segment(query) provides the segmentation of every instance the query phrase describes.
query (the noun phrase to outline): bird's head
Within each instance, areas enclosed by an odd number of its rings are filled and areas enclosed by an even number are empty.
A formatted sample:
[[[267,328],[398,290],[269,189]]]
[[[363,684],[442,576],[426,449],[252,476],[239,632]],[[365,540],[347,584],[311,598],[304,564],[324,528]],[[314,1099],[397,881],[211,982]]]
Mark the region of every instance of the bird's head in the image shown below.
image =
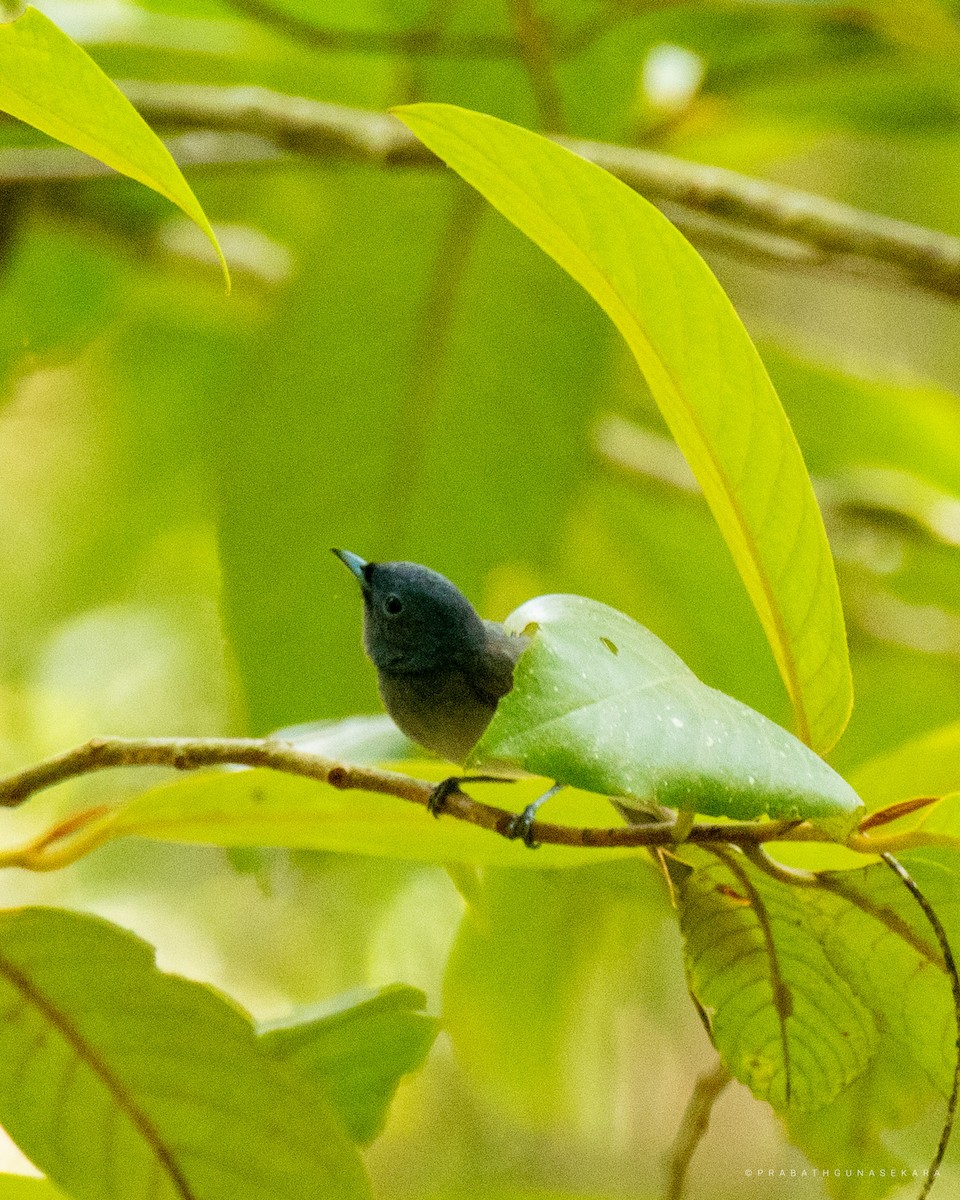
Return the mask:
[[[379,670],[395,674],[425,674],[448,666],[465,665],[484,647],[485,635],[483,622],[465,596],[445,577],[421,565],[409,562],[369,563],[349,551],[333,550],[359,582],[364,601],[364,644],[368,655]]]

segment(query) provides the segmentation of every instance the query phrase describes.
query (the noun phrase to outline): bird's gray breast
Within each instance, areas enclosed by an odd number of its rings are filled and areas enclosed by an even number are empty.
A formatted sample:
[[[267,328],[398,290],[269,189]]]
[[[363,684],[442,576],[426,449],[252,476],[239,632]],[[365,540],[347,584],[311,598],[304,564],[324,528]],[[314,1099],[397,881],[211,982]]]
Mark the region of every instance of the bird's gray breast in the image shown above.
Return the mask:
[[[386,708],[399,728],[415,742],[453,762],[462,762],[485,730],[496,710],[496,697],[479,692],[460,668],[451,668],[441,671],[415,675],[395,675],[381,671],[379,675],[380,692]]]

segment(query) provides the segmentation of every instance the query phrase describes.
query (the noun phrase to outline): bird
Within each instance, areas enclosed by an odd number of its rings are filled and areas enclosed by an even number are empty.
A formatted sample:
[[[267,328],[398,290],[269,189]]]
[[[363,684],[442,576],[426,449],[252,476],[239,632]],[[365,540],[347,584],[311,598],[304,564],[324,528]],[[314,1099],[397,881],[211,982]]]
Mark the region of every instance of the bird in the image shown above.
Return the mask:
[[[411,740],[451,762],[465,762],[492,719],[500,700],[512,690],[514,668],[530,639],[507,633],[500,624],[482,619],[464,594],[446,577],[420,564],[405,561],[369,562],[349,551],[334,548],[332,552],[348,568],[359,584],[363,600],[363,643],[367,655],[377,670],[379,692],[390,717]],[[438,817],[447,799],[463,782],[504,781],[504,775],[449,776],[435,788],[427,808]],[[514,819],[506,833],[533,846],[531,828],[534,814],[546,795]]]

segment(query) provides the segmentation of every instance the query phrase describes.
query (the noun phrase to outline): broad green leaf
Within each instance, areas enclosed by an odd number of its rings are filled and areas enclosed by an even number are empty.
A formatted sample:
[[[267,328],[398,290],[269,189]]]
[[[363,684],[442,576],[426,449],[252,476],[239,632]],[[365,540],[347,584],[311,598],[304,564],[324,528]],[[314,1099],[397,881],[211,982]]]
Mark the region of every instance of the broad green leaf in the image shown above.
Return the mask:
[[[722,289],[698,254],[656,209],[607,172],[537,135],[494,118],[446,105],[422,104],[395,110],[413,132],[576,279],[606,311],[626,339],[667,422],[699,480],[761,620],[789,694],[801,738],[821,750],[829,749],[843,731],[852,705],[852,688],[839,592],[822,521],[794,435],[757,353]]]
[[[888,753],[860,765],[851,773],[851,781],[870,811],[916,796],[929,795],[939,796],[960,790],[960,721],[912,739]]]
[[[855,871],[824,872],[822,889],[806,889],[808,920],[833,968],[849,981],[859,997],[872,1011],[887,1049],[894,1043],[900,1052],[909,1054],[941,1096],[949,1095],[956,1057],[956,1033],[950,984],[934,934],[915,899],[885,863],[875,863]],[[919,859],[903,858],[945,924],[955,918],[956,902],[950,890],[956,887],[958,872],[954,863],[949,875]]]
[[[632,857],[641,852],[625,848],[602,851],[545,845],[533,853],[524,846],[451,818],[432,819],[423,807],[393,797],[357,791],[341,791],[318,782],[263,769],[200,773],[145,792],[131,800],[118,814],[104,818],[104,839],[128,836],[224,846],[265,846],[353,853],[441,864],[450,862],[535,868],[578,866],[598,862],[600,857]],[[607,827],[618,822],[608,802],[597,796],[572,791],[561,793],[549,808],[551,820],[585,826]],[[466,789],[479,801],[518,811],[545,791],[550,781],[531,779],[511,784],[469,784]],[[403,762],[402,769],[421,779],[440,780],[452,769],[434,762]]]
[[[825,1175],[822,1180],[828,1195],[837,1200],[876,1200],[909,1180],[915,1195],[923,1178],[912,1175],[919,1167],[915,1159],[906,1161],[903,1151],[889,1144],[889,1134],[922,1121],[937,1099],[910,1054],[890,1048],[874,1056],[865,1072],[831,1102],[814,1112],[790,1111],[783,1120],[790,1140],[801,1149],[813,1164],[870,1164],[862,1176],[841,1171]],[[908,1173],[900,1178],[894,1173],[902,1170]],[[924,1124],[924,1130],[930,1130],[933,1122]],[[883,1163],[883,1172],[875,1165]]]
[[[524,770],[603,795],[632,798],[717,816],[751,819],[763,816],[813,819],[841,834],[854,823],[863,805],[848,784],[797,738],[747,706],[701,683],[672,650],[641,625],[603,604],[578,596],[545,596],[526,603],[509,616],[504,626],[513,633],[533,632],[532,641],[517,663],[513,689],[500,703],[493,720],[472,754],[473,765],[494,763]]]
[[[157,191],[178,206],[209,238],[219,257],[229,286],[229,272],[210,222],[169,152],[122,93],[89,56],[41,12],[29,5],[17,20],[0,25],[0,109]]]
[[[392,985],[362,999],[347,996],[347,1002],[332,1012],[328,1006],[320,1013],[300,1010],[291,1018],[263,1029],[260,1041],[267,1053],[323,1090],[356,1143],[367,1144],[383,1129],[388,1109],[402,1076],[421,1067],[439,1030],[439,1022],[421,1012],[427,999],[422,991],[405,985]]]
[[[878,1052],[865,1073],[849,1089],[816,1113],[788,1113],[787,1125],[791,1138],[815,1161],[897,1162],[884,1135],[916,1123],[934,1106],[935,1117],[925,1123],[914,1146],[927,1146],[930,1155],[936,1142],[937,1121],[942,1119],[942,1101],[950,1092],[956,1060],[956,1032],[950,983],[932,931],[913,897],[884,863],[855,870],[822,874],[823,888],[805,890],[808,918],[833,969],[842,974],[874,1015],[879,1035]],[[960,928],[957,900],[958,866],[956,853],[923,851],[903,856],[904,862],[944,922],[954,945]],[[874,1178],[835,1178],[827,1181],[831,1196],[862,1199],[884,1195],[896,1180]]]
[[[26,908],[0,913],[0,1122],[30,1159],[76,1200],[237,1200],[370,1197],[359,1156],[320,1091],[286,1071],[262,1052],[247,1014],[208,987],[157,971],[149,945],[100,919],[54,909]]]
[[[809,918],[811,889],[789,888],[744,865],[736,873],[721,861],[698,868],[680,886],[681,919],[690,990],[708,1017],[714,1043],[732,1074],[777,1109],[815,1110],[829,1102],[863,1072],[876,1050],[877,1032],[875,1019],[846,979],[834,969]]]

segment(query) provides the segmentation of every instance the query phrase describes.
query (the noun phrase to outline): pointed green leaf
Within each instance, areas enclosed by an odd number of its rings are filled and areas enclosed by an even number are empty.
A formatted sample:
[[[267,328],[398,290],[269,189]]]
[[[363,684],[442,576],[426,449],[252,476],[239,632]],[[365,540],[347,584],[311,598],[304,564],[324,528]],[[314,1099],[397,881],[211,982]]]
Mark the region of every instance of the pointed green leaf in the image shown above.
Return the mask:
[[[263,1029],[260,1042],[269,1055],[324,1090],[355,1142],[367,1144],[381,1131],[391,1102],[403,1075],[421,1067],[439,1030],[439,1021],[422,1013],[427,998],[420,990],[400,984],[389,986],[359,1000],[350,995],[340,1007],[297,1011],[292,1017]]]
[[[100,919],[53,909],[27,908],[0,913],[0,1122],[30,1159],[76,1200],[300,1200],[335,1197],[363,1200],[371,1195],[357,1153],[321,1092],[282,1068],[262,1051],[247,1014],[208,987],[157,971],[149,945]]]
[[[418,104],[395,110],[413,132],[582,285],[611,317],[630,347],[667,422],[695,472],[758,613],[793,705],[800,738],[823,752],[834,743],[847,723],[852,702],[852,687],[839,591],[820,513],[792,430],[753,344],[719,284],[695,250],[654,207],[608,173],[542,137],[495,118],[446,105]]]
[[[200,227],[216,249],[229,287],[229,271],[208,218],[166,147],[120,91],[89,56],[40,11],[30,5],[17,20],[0,25],[0,110],[83,152],[160,193],[175,204]]]
[[[677,655],[648,630],[618,611],[584,597],[556,595],[536,598],[509,615],[504,626],[513,633],[533,632],[531,643],[516,665],[513,690],[504,698],[472,757],[474,765],[496,762],[604,795],[627,797],[718,816],[751,819],[763,816],[814,819],[840,836],[854,824],[863,806],[854,792],[821,758],[787,731],[740,702],[701,683]]]

